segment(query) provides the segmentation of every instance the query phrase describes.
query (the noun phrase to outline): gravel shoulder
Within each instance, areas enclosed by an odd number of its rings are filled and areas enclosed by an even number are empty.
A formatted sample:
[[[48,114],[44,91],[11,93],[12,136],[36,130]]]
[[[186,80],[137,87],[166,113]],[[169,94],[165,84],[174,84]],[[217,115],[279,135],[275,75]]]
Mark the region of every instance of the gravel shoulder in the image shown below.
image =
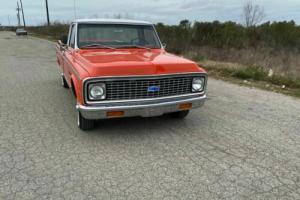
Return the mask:
[[[53,42],[30,37],[17,37],[11,32],[0,32],[0,199],[153,199],[300,199],[300,103],[299,99],[275,93],[244,87],[213,79],[209,80],[208,94],[209,98],[204,107],[194,111],[183,121],[163,117],[153,118],[136,118],[99,121],[96,129],[88,133],[82,132],[76,127],[75,102],[71,92],[61,87]]]

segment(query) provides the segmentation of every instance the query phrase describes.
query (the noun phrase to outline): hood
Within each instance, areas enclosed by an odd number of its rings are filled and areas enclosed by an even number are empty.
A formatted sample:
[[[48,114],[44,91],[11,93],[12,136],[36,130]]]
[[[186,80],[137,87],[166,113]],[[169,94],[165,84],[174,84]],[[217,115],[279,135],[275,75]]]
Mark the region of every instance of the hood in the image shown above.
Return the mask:
[[[179,73],[200,72],[204,72],[204,70],[200,68],[193,62],[184,58],[173,55],[168,53],[162,49],[154,49],[150,50],[142,49],[122,49],[112,50],[108,49],[102,50],[79,50],[76,54],[76,60],[92,77],[105,76],[116,76],[139,75],[153,75],[172,74]]]

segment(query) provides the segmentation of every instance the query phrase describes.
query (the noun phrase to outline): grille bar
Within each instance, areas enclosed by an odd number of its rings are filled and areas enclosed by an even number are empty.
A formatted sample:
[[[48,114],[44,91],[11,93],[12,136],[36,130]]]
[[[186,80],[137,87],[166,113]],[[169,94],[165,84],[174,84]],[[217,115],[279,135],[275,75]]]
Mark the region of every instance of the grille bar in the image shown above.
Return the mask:
[[[187,77],[173,77],[157,79],[129,80],[121,80],[105,81],[106,85],[106,100],[127,100],[138,99],[155,98],[172,96],[189,94],[192,93],[191,90],[192,81],[193,77],[189,76]],[[149,87],[154,87],[153,86],[160,89],[156,91],[148,91]]]

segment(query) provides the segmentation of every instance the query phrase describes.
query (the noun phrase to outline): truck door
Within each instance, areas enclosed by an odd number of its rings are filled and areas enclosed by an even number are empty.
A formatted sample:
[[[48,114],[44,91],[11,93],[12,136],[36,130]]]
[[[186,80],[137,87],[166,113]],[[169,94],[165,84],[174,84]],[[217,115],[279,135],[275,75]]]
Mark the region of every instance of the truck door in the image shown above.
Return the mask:
[[[67,82],[68,82],[69,85],[71,85],[71,77],[73,65],[73,54],[75,46],[75,36],[76,32],[75,27],[76,27],[74,23],[73,25],[71,25],[68,42],[67,46],[69,47],[63,52],[64,65],[63,63],[63,72]]]

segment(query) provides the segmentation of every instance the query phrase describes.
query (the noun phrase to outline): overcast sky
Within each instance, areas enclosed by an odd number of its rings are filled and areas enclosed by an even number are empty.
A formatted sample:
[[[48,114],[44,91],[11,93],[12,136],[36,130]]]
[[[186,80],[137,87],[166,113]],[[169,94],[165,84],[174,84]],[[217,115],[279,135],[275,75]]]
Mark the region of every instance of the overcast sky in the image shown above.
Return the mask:
[[[246,0],[75,0],[76,14],[77,18],[108,18],[120,14],[125,18],[145,20],[155,22],[162,22],[168,24],[176,24],[183,19],[188,19],[192,21],[212,21],[216,20],[225,21],[229,20],[239,22],[241,22],[242,7]],[[271,21],[294,20],[300,25],[300,0],[255,0],[256,3],[264,7],[266,14],[265,21]],[[48,0],[50,16],[50,21],[58,20],[68,22],[75,18],[74,5],[74,0]],[[46,22],[45,4],[45,0],[23,0],[24,10],[27,24],[36,25],[42,24]],[[16,9],[16,0],[0,0],[0,23],[6,26],[9,22],[13,25],[17,24]]]

